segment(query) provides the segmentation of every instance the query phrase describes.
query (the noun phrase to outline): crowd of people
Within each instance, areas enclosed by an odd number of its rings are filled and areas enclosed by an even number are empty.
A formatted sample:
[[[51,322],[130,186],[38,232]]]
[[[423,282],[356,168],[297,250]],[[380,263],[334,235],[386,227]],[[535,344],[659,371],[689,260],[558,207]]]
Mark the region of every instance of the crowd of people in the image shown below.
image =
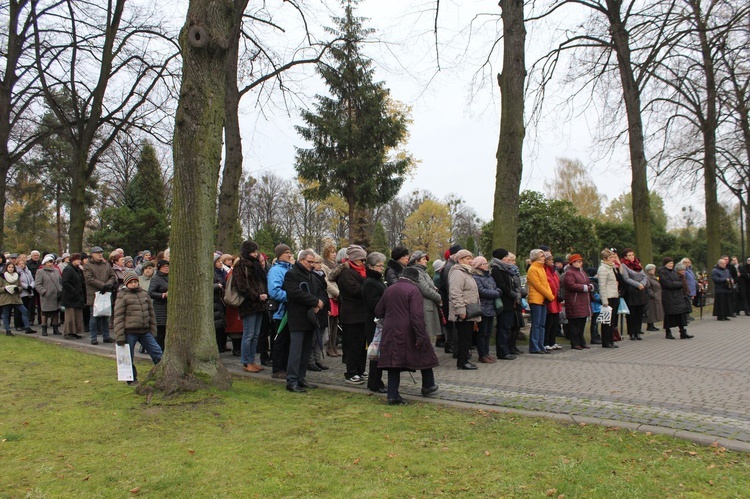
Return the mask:
[[[587,266],[579,253],[556,258],[545,245],[531,251],[525,263],[525,284],[514,254],[498,247],[488,260],[454,244],[430,266],[428,254],[397,246],[389,256],[354,245],[339,249],[329,244],[320,255],[308,248],[295,255],[287,244],[277,245],[272,259],[260,252],[256,242],[244,241],[237,256],[214,253],[214,321],[218,353],[232,351],[247,372],[258,373],[270,366],[274,378],[285,379],[289,392],[304,392],[317,386],[307,380],[307,371],[328,370],[325,359],[341,357],[345,367],[344,382],[387,395],[388,404],[406,404],[398,390],[402,371],[422,371],[422,395],[429,396],[438,390],[433,371],[438,364],[436,347],[452,355],[459,370],[477,370],[471,358],[475,349],[479,364],[514,360],[523,353],[519,346],[521,331],[529,317],[528,353],[540,355],[560,350],[559,337],[567,338],[573,350],[587,350],[593,345],[616,349],[621,338],[618,316],[625,315],[628,338],[638,342],[645,331],[659,331],[655,324],[662,323],[665,339],[690,339],[687,329],[693,307],[704,303],[708,277],[694,274],[691,259],[663,258],[660,268],[640,262],[632,248],[602,250],[599,267]],[[105,259],[103,248],[96,246],[87,253],[62,254],[1,254],[0,301],[6,335],[11,336],[11,313],[16,331],[34,334],[33,324],[40,323],[42,335],[60,335],[66,340],[80,340],[88,333],[92,345],[100,341],[128,345],[133,355],[136,342],[158,364],[165,348],[169,283],[169,249],[152,256],[148,249],[131,258],[118,248]],[[741,313],[750,314],[750,258],[744,266],[724,255],[710,272],[715,292],[713,315],[723,322]],[[95,313],[97,294],[107,297],[111,305],[109,314]]]

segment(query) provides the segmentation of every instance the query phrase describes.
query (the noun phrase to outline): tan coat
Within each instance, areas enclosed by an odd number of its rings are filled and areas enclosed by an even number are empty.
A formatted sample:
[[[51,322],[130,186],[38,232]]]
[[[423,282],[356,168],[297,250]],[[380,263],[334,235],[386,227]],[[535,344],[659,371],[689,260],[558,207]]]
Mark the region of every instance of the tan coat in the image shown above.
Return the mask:
[[[93,306],[96,292],[100,291],[105,285],[110,285],[113,291],[117,283],[117,278],[110,264],[104,260],[96,263],[92,258],[83,268],[84,277],[86,285],[87,306]]]
[[[450,269],[448,277],[449,281],[449,315],[448,320],[453,320],[458,316],[466,314],[466,308],[467,304],[480,303],[478,288],[474,279],[470,272],[460,264],[456,264]],[[474,322],[481,322],[481,316],[467,320]]]
[[[126,336],[127,332],[137,332],[141,333],[150,331],[152,335],[156,336],[157,332],[156,318],[152,302],[147,292],[139,287],[134,290],[124,287],[119,290],[117,299],[115,303],[114,319],[115,337],[115,341],[126,341]]]
[[[0,273],[0,307],[8,305],[15,305],[22,304],[22,300],[20,294],[20,289],[18,288],[20,285],[20,279],[13,284],[17,287],[13,293],[10,293],[4,288],[10,284],[3,278],[3,273]]]

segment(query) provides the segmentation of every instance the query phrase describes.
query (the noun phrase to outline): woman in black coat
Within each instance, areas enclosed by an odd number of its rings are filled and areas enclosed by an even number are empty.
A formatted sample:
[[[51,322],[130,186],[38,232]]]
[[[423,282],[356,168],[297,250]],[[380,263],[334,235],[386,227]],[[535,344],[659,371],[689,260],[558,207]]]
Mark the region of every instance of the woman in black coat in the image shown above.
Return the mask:
[[[683,264],[674,265],[674,261],[671,258],[667,257],[663,259],[664,266],[658,271],[660,283],[662,287],[662,301],[665,315],[664,320],[665,335],[666,339],[675,339],[671,332],[670,328],[676,326],[679,330],[681,339],[688,339],[694,337],[686,333],[687,320],[687,316],[692,310],[690,303],[688,286],[684,276],[685,272],[685,268]]]
[[[168,275],[169,275],[169,260],[159,260],[157,264],[157,271],[150,281],[148,293],[152,300],[156,317],[157,329],[157,342],[164,353],[165,350],[165,342],[167,318]]]
[[[214,260],[213,269],[214,275],[213,292],[213,308],[214,314],[215,336],[219,354],[229,350],[226,346],[227,341],[226,326],[226,307],[223,300],[224,290],[226,283],[222,265],[220,259],[220,255],[214,255]]]
[[[435,383],[433,369],[439,364],[425,326],[422,294],[416,284],[419,278],[419,272],[413,267],[407,267],[403,272],[400,279],[393,285],[387,288],[375,310],[375,316],[383,320],[383,330],[380,347],[379,367],[388,371],[388,380],[387,399],[389,405],[405,405],[406,401],[399,395],[400,375],[401,371],[420,370],[422,375],[422,396],[429,396],[439,389]]]
[[[719,321],[725,321],[730,320],[729,316],[733,314],[732,301],[732,295],[735,282],[733,281],[730,271],[727,267],[727,260],[721,257],[711,272],[711,278],[714,283],[715,299],[714,303],[713,316],[716,316]]]
[[[377,252],[373,252],[367,255],[366,266],[366,278],[363,283],[362,287],[364,300],[366,309],[366,318],[365,327],[366,339],[368,346],[373,340],[376,328],[375,317],[375,309],[387,287],[383,282],[383,272],[385,265],[386,258],[384,254]],[[382,369],[378,367],[378,359],[371,359],[369,368],[368,389],[373,392],[380,393],[388,392],[382,380]]]
[[[73,340],[82,338],[82,334],[84,330],[83,315],[83,310],[86,303],[86,291],[85,282],[81,265],[81,257],[80,253],[75,253],[70,256],[69,263],[62,272],[62,283],[61,306],[65,308],[64,339]]]

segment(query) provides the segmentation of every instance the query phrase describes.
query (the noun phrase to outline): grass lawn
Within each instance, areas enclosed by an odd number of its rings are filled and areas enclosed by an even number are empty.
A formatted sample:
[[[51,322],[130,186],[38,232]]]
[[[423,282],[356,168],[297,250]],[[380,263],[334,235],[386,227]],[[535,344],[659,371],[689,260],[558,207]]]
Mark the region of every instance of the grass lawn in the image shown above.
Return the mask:
[[[320,389],[304,395],[287,393],[282,384],[236,378],[231,392],[203,392],[171,400],[152,399],[151,404],[115,377],[115,361],[24,338],[0,338],[0,497],[126,497],[136,495],[155,497],[421,497],[444,494],[483,497],[742,497],[750,491],[750,455],[614,428],[568,425],[545,420],[481,411],[465,411],[420,403],[390,408],[378,397]]]

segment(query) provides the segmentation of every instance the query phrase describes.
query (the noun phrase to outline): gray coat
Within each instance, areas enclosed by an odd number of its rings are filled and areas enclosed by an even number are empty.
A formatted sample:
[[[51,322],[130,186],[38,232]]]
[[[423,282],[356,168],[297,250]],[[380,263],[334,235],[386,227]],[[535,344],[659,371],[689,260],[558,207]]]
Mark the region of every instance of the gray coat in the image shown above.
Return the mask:
[[[429,334],[433,336],[442,333],[442,323],[440,318],[439,307],[442,300],[438,291],[429,275],[425,266],[418,264],[413,265],[419,272],[419,279],[416,284],[424,299],[423,303],[425,323],[426,329]]]
[[[645,323],[654,323],[663,321],[664,317],[664,310],[662,302],[662,288],[658,278],[655,276],[647,275],[648,279],[648,283],[646,290],[649,298],[648,303],[648,311],[647,316],[644,316],[643,321]]]
[[[62,287],[61,276],[58,270],[54,268],[41,267],[36,273],[35,282],[35,288],[40,297],[41,308],[42,312],[54,312],[59,310],[62,294]]]

